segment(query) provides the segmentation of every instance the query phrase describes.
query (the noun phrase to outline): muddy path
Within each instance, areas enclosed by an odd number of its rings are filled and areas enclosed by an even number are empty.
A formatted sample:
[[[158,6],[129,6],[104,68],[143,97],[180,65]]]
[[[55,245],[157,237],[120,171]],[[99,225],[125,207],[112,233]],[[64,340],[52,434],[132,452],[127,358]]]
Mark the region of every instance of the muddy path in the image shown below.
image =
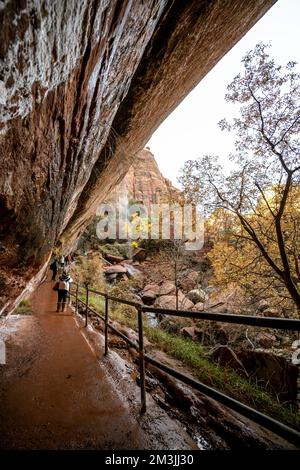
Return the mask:
[[[32,313],[28,315],[13,315],[5,319],[0,330],[6,342],[7,352],[7,363],[0,366],[0,398],[1,402],[0,415],[0,449],[139,449],[172,448],[187,449],[196,448],[193,442],[183,431],[176,434],[176,442],[168,441],[165,429],[161,430],[165,437],[155,442],[151,433],[147,434],[139,423],[140,417],[137,410],[135,415],[116,391],[105,369],[88,344],[74,315],[70,309],[56,314],[56,293],[52,291],[52,283],[46,280],[31,297]]]

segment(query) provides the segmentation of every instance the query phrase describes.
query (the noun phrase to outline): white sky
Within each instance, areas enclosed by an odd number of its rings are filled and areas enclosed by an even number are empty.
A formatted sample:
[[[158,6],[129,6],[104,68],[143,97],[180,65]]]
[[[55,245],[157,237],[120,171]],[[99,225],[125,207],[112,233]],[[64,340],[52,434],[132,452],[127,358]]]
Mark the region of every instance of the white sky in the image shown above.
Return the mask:
[[[271,42],[270,54],[281,64],[285,64],[290,60],[300,61],[300,0],[279,0],[254,26],[218,63],[161,125],[151,138],[148,144],[156,159],[163,175],[171,180],[174,185],[178,186],[177,178],[185,160],[194,159],[205,154],[218,154],[225,169],[229,162],[227,158],[229,153],[233,150],[233,135],[221,131],[217,124],[222,118],[232,116],[232,106],[225,102],[224,98],[227,86],[242,69],[241,60],[245,53],[251,49],[259,42]]]

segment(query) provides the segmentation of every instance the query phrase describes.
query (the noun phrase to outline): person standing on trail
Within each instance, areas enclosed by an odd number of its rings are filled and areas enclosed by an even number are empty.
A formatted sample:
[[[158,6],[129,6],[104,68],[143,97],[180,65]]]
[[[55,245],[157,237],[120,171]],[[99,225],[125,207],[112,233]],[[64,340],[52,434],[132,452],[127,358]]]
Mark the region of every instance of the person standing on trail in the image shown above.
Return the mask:
[[[59,312],[61,306],[61,311],[64,311],[69,293],[70,288],[70,284],[72,280],[69,274],[68,274],[65,270],[59,278],[59,281],[57,282],[53,288],[53,290],[56,290],[58,294],[57,310],[55,311]]]
[[[65,264],[65,257],[62,255],[61,254],[60,261],[60,265],[62,269],[64,268]]]
[[[68,254],[65,259],[66,259],[67,266],[68,264],[69,266],[72,262],[72,258],[71,254]]]
[[[50,269],[52,272],[52,279],[50,280],[55,281],[56,279],[56,277],[58,269],[58,262],[56,258],[55,258],[51,264],[50,265]]]

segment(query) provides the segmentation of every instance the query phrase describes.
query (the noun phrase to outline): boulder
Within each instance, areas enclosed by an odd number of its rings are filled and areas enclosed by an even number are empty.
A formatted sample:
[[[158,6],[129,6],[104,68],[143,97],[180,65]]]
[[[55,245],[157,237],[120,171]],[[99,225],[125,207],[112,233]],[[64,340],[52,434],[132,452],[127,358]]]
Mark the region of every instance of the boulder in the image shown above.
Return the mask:
[[[224,328],[218,326],[213,329],[213,338],[214,342],[219,344],[221,345],[225,345],[227,344],[229,340],[228,335]]]
[[[127,268],[121,265],[113,265],[115,266],[110,266],[102,268],[104,269],[104,273],[105,275],[118,274],[126,274],[127,272]]]
[[[279,340],[280,340],[281,347],[288,346],[288,348],[291,344],[291,338],[288,336],[280,336]]]
[[[188,327],[185,327],[181,328],[180,333],[180,334],[186,338],[191,339],[194,341],[195,341],[198,339],[198,335],[201,331],[199,328],[192,326]]]
[[[176,290],[175,284],[173,282],[169,281],[164,281],[159,287],[158,295],[161,296],[175,294]]]
[[[199,302],[197,303],[193,306],[192,310],[201,312],[202,311],[204,310],[204,304],[203,302]]]
[[[195,271],[190,272],[190,273],[180,280],[179,284],[183,291],[187,292],[197,287],[197,283],[199,276],[199,272]]]
[[[207,286],[205,289],[206,294],[209,295],[215,292],[218,289],[214,286],[210,285],[211,286]]]
[[[258,311],[261,312],[262,312],[270,307],[269,304],[266,300],[261,300],[258,305]]]
[[[157,284],[148,284],[146,285],[145,285],[143,289],[143,293],[145,293],[149,291],[150,291],[156,295],[158,295],[159,291],[159,287],[160,288]]]
[[[211,359],[218,362],[222,366],[229,367],[233,369],[237,372],[242,376],[248,378],[248,373],[246,369],[241,361],[233,350],[227,346],[221,345],[223,346],[217,346],[210,354]]]
[[[151,305],[155,302],[156,298],[156,294],[150,290],[145,292],[143,290],[141,298],[144,304],[145,303],[147,305]]]
[[[226,345],[228,342],[228,335],[224,329],[217,326],[215,328],[203,329],[205,328],[200,328],[193,326],[185,327],[180,330],[180,332],[183,336],[188,337],[194,340],[194,341],[198,341],[202,344],[207,346],[211,346],[216,344],[221,345]]]
[[[165,309],[175,309],[176,307],[176,296],[174,295],[164,295],[160,297],[159,298],[156,304],[157,307]]]
[[[176,309],[176,295],[162,295],[157,301],[156,306],[161,308],[170,309]],[[189,299],[188,300],[180,290],[178,293],[178,309],[187,310],[191,310],[194,305]]]
[[[176,320],[176,317],[171,316],[167,315],[163,315],[163,316],[160,322],[159,323],[159,327],[169,332],[170,333],[176,334],[179,333],[180,329],[180,325],[179,324]]]
[[[106,260],[112,263],[118,264],[124,261],[124,257],[114,255],[107,253],[106,252],[103,256]]]
[[[256,337],[256,340],[260,347],[261,346],[263,348],[267,348],[267,349],[272,347],[276,341],[276,337],[273,335],[265,332],[261,332],[263,333],[259,333]]]
[[[206,294],[203,290],[199,289],[194,289],[190,291],[189,291],[186,297],[195,304],[199,303],[200,302],[204,302],[206,299]]]
[[[115,280],[117,280],[115,279],[119,276],[118,275],[117,273],[113,273],[111,274],[106,274],[106,277],[107,281],[111,282]]]
[[[268,307],[269,308],[267,308],[262,312],[264,316],[269,317],[279,317],[279,313],[277,309]]]
[[[143,277],[143,273],[139,270],[130,264],[126,263],[123,263],[122,266],[123,267],[126,269],[126,272],[129,278],[137,278],[142,279]]]
[[[179,301],[179,308],[181,309],[188,310],[192,310],[194,306],[193,302],[188,299],[188,298],[184,296]]]
[[[142,248],[138,248],[133,254],[132,256],[132,260],[135,262],[139,262],[140,263],[144,261],[145,261],[146,257],[146,250]]]
[[[206,346],[210,346],[212,345],[211,336],[209,332],[204,329],[202,329],[196,328],[195,331],[197,341]]]
[[[281,402],[290,401],[295,401],[297,396],[297,382],[299,371],[299,367],[288,362],[286,358],[274,354],[261,351],[249,350],[245,350],[237,352],[237,356],[244,366],[248,374],[256,380],[258,384],[260,384],[275,395]]]

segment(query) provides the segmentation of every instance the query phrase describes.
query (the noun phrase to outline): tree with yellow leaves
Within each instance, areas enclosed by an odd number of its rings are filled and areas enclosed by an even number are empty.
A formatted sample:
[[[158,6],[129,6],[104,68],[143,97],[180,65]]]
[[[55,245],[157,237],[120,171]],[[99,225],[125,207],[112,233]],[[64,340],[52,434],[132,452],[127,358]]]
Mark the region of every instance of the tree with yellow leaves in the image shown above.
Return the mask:
[[[293,301],[299,312],[300,308],[299,232],[300,228],[299,207],[300,161],[300,75],[295,71],[296,63],[291,61],[284,67],[277,65],[268,53],[266,45],[259,44],[243,58],[244,69],[228,87],[227,101],[240,105],[240,113],[231,123],[224,119],[220,123],[220,128],[235,133],[235,152],[229,157],[234,163],[234,168],[229,175],[225,175],[216,156],[205,156],[197,160],[186,162],[182,172],[181,182],[188,197],[196,202],[204,204],[209,214],[217,209],[231,213],[234,219],[230,243],[215,245],[214,252],[219,249],[219,255],[214,258],[214,262],[219,264],[219,280],[230,277],[246,284],[249,275],[252,280],[258,279],[266,289],[272,287],[283,296]]]

